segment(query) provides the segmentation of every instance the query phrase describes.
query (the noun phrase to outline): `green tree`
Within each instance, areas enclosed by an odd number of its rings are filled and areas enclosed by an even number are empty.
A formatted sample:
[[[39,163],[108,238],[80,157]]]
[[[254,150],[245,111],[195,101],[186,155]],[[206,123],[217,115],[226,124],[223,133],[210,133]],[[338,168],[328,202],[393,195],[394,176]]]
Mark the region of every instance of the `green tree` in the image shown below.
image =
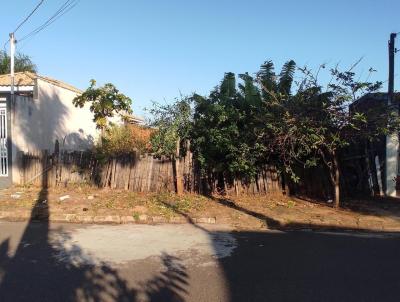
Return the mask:
[[[356,80],[356,76],[352,69],[343,72],[335,68],[330,70],[331,81],[325,88],[318,80],[318,75],[326,66],[321,66],[316,75],[306,68],[297,68],[294,61],[290,60],[284,64],[279,74],[275,74],[274,64],[267,60],[253,78],[247,73],[239,74],[239,84],[234,73],[226,73],[219,85],[206,96],[195,95],[172,105],[162,106],[157,105],[151,112],[156,116],[152,125],[159,129],[152,137],[152,144],[156,153],[179,158],[180,152],[188,142],[203,172],[222,175],[226,186],[226,176],[254,178],[265,164],[273,164],[295,181],[299,181],[294,169],[299,165],[305,168],[321,164],[325,166],[328,172],[336,207],[340,205],[340,153],[354,142],[379,140],[384,135],[400,129],[398,114],[385,104],[370,114],[350,110],[350,104],[364,93],[377,91],[382,83]]]
[[[263,147],[261,152],[259,161],[264,163],[273,164],[279,168],[283,167],[282,162],[286,162],[286,154],[279,151],[279,142],[277,142],[277,136],[284,133],[283,126],[279,122],[283,113],[282,108],[280,104],[287,104],[292,96],[291,94],[296,68],[296,63],[292,60],[285,62],[278,76],[276,74],[273,62],[269,60],[264,62],[256,74],[255,80],[255,84],[261,91],[261,103],[258,107],[256,112],[252,118],[255,124],[254,127],[256,130],[256,144]],[[292,173],[290,165],[286,165],[285,169]]]
[[[207,98],[196,94],[192,97],[195,105],[193,125],[191,136],[194,151],[197,159],[203,172],[222,173],[225,177],[226,173],[239,174],[254,174],[254,166],[250,159],[251,151],[244,132],[244,128],[248,115],[246,115],[247,103],[251,97],[251,92],[241,97],[236,85],[236,76],[232,73],[226,73],[219,86],[214,89]],[[246,94],[246,83],[240,87]]]
[[[183,194],[183,182],[180,171],[179,163],[179,159],[183,153],[187,151],[190,147],[189,133],[192,125],[191,120],[192,116],[192,112],[189,98],[185,97],[181,97],[181,99],[175,100],[174,104],[162,105],[154,102],[153,107],[149,111],[154,116],[150,124],[156,129],[151,136],[151,145],[154,153],[158,155],[164,155],[173,159],[175,167],[175,172],[176,190],[177,194]]]
[[[273,62],[269,60],[264,62],[256,74],[255,81],[255,85],[261,88],[261,104],[258,108],[257,112],[253,118],[256,122],[255,127],[257,130],[257,136],[256,143],[264,148],[260,161],[271,164],[275,164],[279,168],[283,167],[287,174],[291,175],[295,180],[295,176],[292,168],[290,157],[286,153],[282,153],[279,138],[285,137],[285,144],[290,137],[286,131],[285,125],[279,123],[284,113],[284,108],[283,104],[288,104],[292,97],[291,93],[296,69],[296,64],[292,59],[283,64],[280,74],[276,75]]]
[[[398,120],[397,115],[393,115],[393,110],[387,106],[382,106],[377,114],[369,115],[359,112],[353,112],[349,111],[349,105],[364,93],[376,91],[381,86],[381,82],[362,82],[355,80],[355,74],[351,69],[343,72],[335,68],[330,71],[332,79],[326,89],[319,83],[317,77],[313,75],[311,71],[306,68],[301,68],[302,79],[298,84],[298,91],[293,95],[288,94],[288,90],[272,90],[262,83],[263,95],[267,95],[266,110],[269,114],[264,117],[265,127],[271,150],[276,154],[288,173],[296,180],[298,178],[293,171],[293,166],[299,163],[306,167],[314,166],[321,162],[327,167],[332,185],[335,206],[340,207],[340,152],[352,143],[356,143],[362,140],[374,140],[398,128]],[[293,73],[288,77],[293,79]]]
[[[26,55],[21,53],[17,53],[15,57],[15,66],[14,68],[15,72],[22,72],[26,71],[36,73],[37,71],[37,67],[32,61],[30,57]],[[9,55],[4,51],[0,51],[0,74],[9,74],[10,72],[10,64],[11,60]]]
[[[80,95],[74,98],[73,103],[76,107],[83,108],[86,104],[90,104],[90,110],[94,115],[93,121],[96,123],[97,128],[101,130],[101,140],[104,136],[105,130],[108,124],[108,119],[113,117],[119,113],[132,113],[131,104],[132,106],[132,100],[128,97],[121,93],[119,91],[112,83],[108,83],[101,87],[96,87],[96,81],[91,79],[89,88]]]

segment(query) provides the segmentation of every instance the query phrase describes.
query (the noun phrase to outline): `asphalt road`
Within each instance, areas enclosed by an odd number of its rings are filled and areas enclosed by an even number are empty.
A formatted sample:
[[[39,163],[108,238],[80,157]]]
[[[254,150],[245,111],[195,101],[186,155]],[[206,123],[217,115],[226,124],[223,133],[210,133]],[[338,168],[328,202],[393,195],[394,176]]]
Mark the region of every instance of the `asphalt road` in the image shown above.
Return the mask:
[[[400,301],[400,234],[317,233],[309,231],[283,232],[230,232],[227,228],[220,226],[169,225],[161,226],[124,225],[120,226],[91,226],[38,223],[12,223],[0,222],[0,301],[204,301]]]

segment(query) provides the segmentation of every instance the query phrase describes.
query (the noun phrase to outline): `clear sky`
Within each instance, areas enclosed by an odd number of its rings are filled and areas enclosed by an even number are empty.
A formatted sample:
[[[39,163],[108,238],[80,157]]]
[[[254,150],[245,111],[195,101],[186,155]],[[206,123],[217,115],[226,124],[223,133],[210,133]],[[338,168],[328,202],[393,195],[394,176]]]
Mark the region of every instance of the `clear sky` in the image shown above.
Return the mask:
[[[136,114],[143,114],[143,107],[148,107],[152,100],[160,102],[169,101],[181,94],[188,94],[195,91],[203,95],[218,84],[225,72],[256,72],[260,64],[267,59],[273,60],[279,69],[284,61],[293,59],[300,65],[306,65],[315,69],[322,63],[333,65],[339,62],[344,69],[360,58],[365,57],[358,67],[361,77],[366,77],[370,66],[378,70],[374,75],[373,80],[387,81],[387,42],[390,32],[400,32],[400,0],[298,0],[286,1],[248,0],[244,1],[226,0],[157,0],[151,1],[147,0],[81,0],[76,7],[30,40],[23,41],[17,46],[21,51],[31,56],[39,69],[39,73],[62,80],[82,89],[87,87],[92,77],[100,83],[111,82],[134,100],[133,108]],[[10,31],[32,10],[39,0],[2,1],[0,21],[0,44],[4,44]],[[45,0],[42,6],[16,34],[17,39],[28,33],[49,18],[66,0]],[[400,90],[400,51],[397,55],[395,89]],[[397,42],[400,49],[400,35]]]

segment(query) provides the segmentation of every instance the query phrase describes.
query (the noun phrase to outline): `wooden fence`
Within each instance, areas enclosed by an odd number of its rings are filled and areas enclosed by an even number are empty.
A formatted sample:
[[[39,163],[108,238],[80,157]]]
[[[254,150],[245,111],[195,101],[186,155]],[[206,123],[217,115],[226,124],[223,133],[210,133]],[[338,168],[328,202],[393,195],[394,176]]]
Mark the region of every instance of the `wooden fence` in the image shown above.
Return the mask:
[[[50,154],[46,151],[38,152],[20,153],[19,157],[20,184],[52,187],[57,186],[67,186],[73,184],[85,184],[100,187],[107,187],[113,189],[123,189],[138,192],[148,192],[175,191],[177,175],[179,172],[184,183],[184,188],[186,192],[205,194],[223,191],[229,194],[257,194],[282,193],[280,177],[274,167],[265,166],[254,180],[233,177],[222,173],[215,173],[201,174],[195,162],[191,153],[181,158],[179,163],[180,171],[175,171],[173,161],[168,158],[157,158],[149,154],[143,154],[137,153],[100,160],[95,157],[92,152],[62,152],[58,154]]]

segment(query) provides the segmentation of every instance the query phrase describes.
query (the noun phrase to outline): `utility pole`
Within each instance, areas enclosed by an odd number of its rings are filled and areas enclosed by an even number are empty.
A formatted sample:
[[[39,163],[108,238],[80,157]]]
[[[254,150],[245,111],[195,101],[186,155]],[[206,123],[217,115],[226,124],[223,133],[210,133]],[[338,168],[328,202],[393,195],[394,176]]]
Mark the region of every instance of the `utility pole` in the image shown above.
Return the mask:
[[[394,59],[396,50],[395,47],[395,39],[397,35],[396,33],[392,33],[390,34],[389,47],[389,68],[388,89],[388,104],[391,105],[393,104],[394,84]]]
[[[10,67],[11,85],[11,99],[13,103],[14,101],[14,78],[15,80],[14,68],[15,62],[14,64],[15,52],[15,38],[14,33],[11,33],[9,34],[10,38]]]
[[[385,192],[387,196],[396,196],[396,183],[398,174],[399,148],[399,133],[393,133],[386,136],[386,144],[385,179]],[[387,101],[389,106],[394,106],[396,114],[399,114],[399,104],[395,103],[394,96],[394,62],[396,49],[395,48],[395,39],[397,35],[396,33],[390,33],[390,39],[388,44],[389,56],[389,66],[388,89],[388,99]]]

